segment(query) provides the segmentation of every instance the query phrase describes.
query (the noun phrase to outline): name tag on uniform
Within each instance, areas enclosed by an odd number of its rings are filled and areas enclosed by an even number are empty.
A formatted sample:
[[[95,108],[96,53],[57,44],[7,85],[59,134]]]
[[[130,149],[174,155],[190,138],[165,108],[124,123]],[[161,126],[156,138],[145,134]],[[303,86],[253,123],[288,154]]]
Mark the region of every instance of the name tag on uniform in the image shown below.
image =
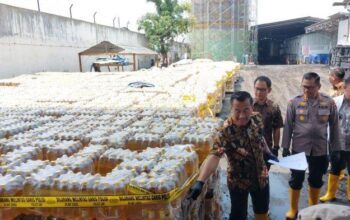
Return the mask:
[[[330,110],[327,108],[319,108],[318,111],[319,118],[320,122],[324,123],[328,121],[330,113]]]
[[[321,109],[318,109],[318,114],[321,115],[328,115],[326,116],[330,115],[330,110],[327,108],[323,109],[319,108]]]

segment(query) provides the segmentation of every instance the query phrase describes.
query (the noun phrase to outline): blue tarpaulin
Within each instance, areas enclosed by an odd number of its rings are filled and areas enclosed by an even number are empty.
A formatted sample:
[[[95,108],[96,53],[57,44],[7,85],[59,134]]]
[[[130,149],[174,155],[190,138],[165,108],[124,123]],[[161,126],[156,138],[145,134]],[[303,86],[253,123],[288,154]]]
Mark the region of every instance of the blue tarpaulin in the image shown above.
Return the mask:
[[[312,54],[310,55],[309,55],[308,59],[309,63],[314,64],[327,64],[329,63],[330,55],[328,54]]]

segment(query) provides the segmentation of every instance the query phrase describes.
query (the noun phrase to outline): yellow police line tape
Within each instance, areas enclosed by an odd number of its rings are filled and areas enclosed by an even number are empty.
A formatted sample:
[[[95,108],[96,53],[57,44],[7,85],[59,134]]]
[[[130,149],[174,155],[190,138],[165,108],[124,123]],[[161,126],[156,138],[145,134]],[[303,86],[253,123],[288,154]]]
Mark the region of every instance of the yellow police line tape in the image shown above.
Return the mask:
[[[130,195],[108,196],[59,196],[55,197],[51,196],[46,197],[38,196],[28,196],[0,197],[0,208],[37,208],[41,207],[46,208],[83,207],[97,207],[120,206],[124,205],[145,204],[152,204],[169,203],[177,199],[183,192],[187,191],[191,187],[198,177],[198,172],[190,177],[180,188],[176,188],[168,193],[158,194],[144,194]],[[144,191],[133,186],[134,192],[139,191]]]

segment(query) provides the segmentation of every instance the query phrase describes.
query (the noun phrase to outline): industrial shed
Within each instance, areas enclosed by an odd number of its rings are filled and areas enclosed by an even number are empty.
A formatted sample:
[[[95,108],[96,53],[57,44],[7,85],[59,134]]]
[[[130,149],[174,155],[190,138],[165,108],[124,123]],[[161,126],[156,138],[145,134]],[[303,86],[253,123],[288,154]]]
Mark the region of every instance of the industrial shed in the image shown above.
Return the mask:
[[[263,65],[272,64],[287,64],[287,58],[286,49],[284,44],[286,40],[300,35],[305,34],[305,27],[309,26],[318,22],[323,21],[323,19],[316,18],[312,17],[305,17],[283,21],[271,23],[263,24],[257,26],[258,38],[258,63]]]

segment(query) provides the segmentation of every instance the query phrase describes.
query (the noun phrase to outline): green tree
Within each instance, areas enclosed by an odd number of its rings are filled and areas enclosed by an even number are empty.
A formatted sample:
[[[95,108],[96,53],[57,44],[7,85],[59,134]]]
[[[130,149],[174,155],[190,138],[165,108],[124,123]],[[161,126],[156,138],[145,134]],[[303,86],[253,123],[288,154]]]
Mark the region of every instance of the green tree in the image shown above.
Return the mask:
[[[147,0],[147,2],[151,2],[155,4],[156,8],[156,13],[148,13],[144,16],[138,21],[138,30],[144,30],[146,38],[147,38],[151,47],[162,55],[163,61],[163,65],[168,66],[167,59],[168,58],[167,54],[175,38],[180,35],[188,33],[194,21],[189,15],[191,11],[191,6],[189,2],[179,4],[177,0]]]

